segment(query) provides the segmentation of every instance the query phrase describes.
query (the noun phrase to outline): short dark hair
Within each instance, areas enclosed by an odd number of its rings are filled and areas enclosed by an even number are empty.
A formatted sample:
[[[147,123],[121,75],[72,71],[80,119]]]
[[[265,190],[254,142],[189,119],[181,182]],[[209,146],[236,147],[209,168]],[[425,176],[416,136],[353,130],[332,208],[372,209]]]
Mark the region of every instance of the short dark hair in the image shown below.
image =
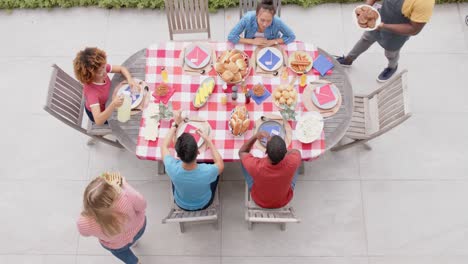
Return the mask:
[[[258,15],[261,8],[262,9],[269,11],[273,16],[276,14],[276,9],[273,4],[273,0],[262,0],[257,6],[256,11],[256,15]]]
[[[278,163],[283,160],[287,152],[286,144],[284,140],[279,136],[275,135],[267,142],[266,148],[266,152],[273,165],[277,164]]]
[[[198,147],[197,143],[192,135],[188,133],[182,133],[182,134],[177,140],[175,145],[175,149],[178,156],[183,162],[188,163],[192,162],[196,159],[197,155]]]

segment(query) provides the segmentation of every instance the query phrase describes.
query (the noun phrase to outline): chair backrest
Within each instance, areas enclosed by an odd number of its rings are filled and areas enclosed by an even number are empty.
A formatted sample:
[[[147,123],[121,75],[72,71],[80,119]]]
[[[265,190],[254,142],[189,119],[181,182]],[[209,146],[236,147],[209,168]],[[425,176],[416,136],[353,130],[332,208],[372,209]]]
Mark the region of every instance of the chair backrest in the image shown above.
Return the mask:
[[[86,130],[81,127],[84,109],[84,102],[83,89],[81,84],[65,72],[55,64],[52,65],[53,69],[49,85],[49,89],[46,104],[43,109],[48,112],[59,120],[76,129],[86,134]]]
[[[409,107],[409,99],[407,83],[407,70],[403,70],[403,71],[394,76],[381,87],[367,96],[369,103],[368,112],[369,118],[372,122],[371,127],[372,129],[369,134],[370,138],[375,137],[384,133],[395,127],[410,117],[411,113]]]
[[[242,18],[246,12],[253,10],[256,10],[258,2],[258,0],[239,0],[239,6],[240,14],[240,18]],[[281,15],[281,0],[273,0],[273,6],[274,6],[276,10],[276,14],[279,18]]]
[[[208,0],[165,0],[165,9],[167,16],[170,38],[170,40],[173,40],[173,35],[176,34],[207,33],[209,39],[211,38],[208,8]]]

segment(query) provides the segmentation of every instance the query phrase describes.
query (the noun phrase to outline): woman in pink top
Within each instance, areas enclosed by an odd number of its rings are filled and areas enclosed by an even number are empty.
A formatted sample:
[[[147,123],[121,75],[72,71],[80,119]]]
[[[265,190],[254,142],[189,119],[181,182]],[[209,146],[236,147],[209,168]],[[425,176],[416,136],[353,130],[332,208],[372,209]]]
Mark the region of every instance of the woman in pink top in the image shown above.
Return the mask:
[[[104,51],[97,48],[86,48],[79,52],[73,62],[75,74],[78,80],[84,85],[83,92],[85,99],[85,109],[87,114],[91,121],[95,122],[98,125],[103,125],[115,109],[119,107],[123,104],[123,97],[115,96],[106,109],[105,105],[110,95],[111,81],[107,73],[121,73],[127,80],[132,89],[136,89],[136,83],[129,72],[125,67],[118,65],[113,65],[107,64],[106,55]]]
[[[98,238],[102,246],[125,263],[130,264],[137,264],[139,261],[130,248],[142,235],[145,231],[146,223],[145,211],[146,207],[146,201],[143,196],[134,189],[122,177],[122,182],[121,186],[116,184],[110,183],[103,177],[98,177],[91,182],[87,187],[84,194],[83,203],[84,208],[77,222],[77,226],[80,234],[84,236],[93,236]]]

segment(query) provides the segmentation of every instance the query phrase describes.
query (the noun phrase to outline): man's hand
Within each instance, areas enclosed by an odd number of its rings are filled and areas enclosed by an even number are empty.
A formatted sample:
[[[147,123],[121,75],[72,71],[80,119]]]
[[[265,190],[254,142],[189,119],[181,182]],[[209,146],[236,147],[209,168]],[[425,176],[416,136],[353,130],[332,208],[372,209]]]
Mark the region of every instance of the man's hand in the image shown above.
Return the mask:
[[[180,125],[183,121],[182,114],[181,116],[181,111],[177,110],[178,111],[174,111],[174,122],[178,125]]]
[[[212,142],[211,141],[210,137],[203,131],[201,129],[197,129],[196,131],[197,135],[198,133],[202,139],[206,142],[206,146],[209,147],[210,147]]]
[[[136,93],[140,92],[139,86],[136,81],[132,78],[131,77],[128,81],[129,87],[130,85],[131,91],[132,93]]]
[[[270,135],[265,131],[258,131],[255,136],[258,141],[260,141],[264,138],[267,138],[267,142],[270,138]]]

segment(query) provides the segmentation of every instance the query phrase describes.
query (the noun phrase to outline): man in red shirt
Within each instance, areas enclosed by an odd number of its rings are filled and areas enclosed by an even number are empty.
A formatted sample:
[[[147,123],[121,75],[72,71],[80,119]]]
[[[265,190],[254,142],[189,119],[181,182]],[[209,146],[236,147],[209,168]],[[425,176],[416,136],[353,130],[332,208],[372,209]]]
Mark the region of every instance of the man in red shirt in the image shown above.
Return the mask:
[[[269,137],[267,132],[259,131],[256,135],[252,136],[239,150],[239,156],[241,160],[242,169],[252,197],[256,204],[264,208],[279,208],[288,204],[292,198],[294,189],[298,174],[298,169],[301,163],[301,155],[299,151],[295,149],[287,150],[286,144],[282,138],[278,136],[274,136],[269,139],[266,146],[266,152],[267,156],[263,158],[258,158],[249,153],[256,140],[261,140]]]

